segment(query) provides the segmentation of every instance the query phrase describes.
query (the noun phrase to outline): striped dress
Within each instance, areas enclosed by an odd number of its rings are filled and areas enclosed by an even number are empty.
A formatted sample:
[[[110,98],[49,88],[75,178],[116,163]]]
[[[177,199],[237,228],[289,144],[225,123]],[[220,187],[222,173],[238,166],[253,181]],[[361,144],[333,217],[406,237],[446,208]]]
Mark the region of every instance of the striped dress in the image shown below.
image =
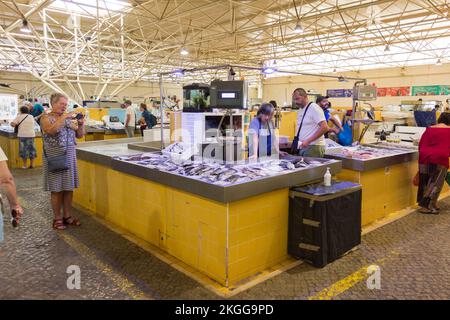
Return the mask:
[[[67,150],[67,160],[69,169],[67,170],[56,172],[49,172],[47,159],[45,155],[43,157],[44,185],[44,190],[52,192],[71,191],[79,186],[79,183],[76,154],[76,142],[75,131],[69,128],[71,119],[66,119],[66,125],[62,127],[56,135],[51,135],[44,133],[42,135],[45,151],[48,157],[63,155],[65,150]],[[56,117],[48,116],[51,123],[55,123]]]

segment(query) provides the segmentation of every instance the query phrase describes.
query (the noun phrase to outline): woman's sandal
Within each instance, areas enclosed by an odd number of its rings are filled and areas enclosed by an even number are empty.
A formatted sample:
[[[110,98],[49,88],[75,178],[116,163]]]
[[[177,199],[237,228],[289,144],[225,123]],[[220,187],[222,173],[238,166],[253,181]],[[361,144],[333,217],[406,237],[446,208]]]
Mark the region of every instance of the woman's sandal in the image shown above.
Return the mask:
[[[53,221],[53,228],[57,230],[65,230],[66,228],[66,226],[64,224],[63,219],[56,219],[54,220]]]
[[[64,216],[63,221],[66,226],[67,225],[76,226],[80,226],[81,224],[79,220],[78,219],[71,216],[66,218]]]

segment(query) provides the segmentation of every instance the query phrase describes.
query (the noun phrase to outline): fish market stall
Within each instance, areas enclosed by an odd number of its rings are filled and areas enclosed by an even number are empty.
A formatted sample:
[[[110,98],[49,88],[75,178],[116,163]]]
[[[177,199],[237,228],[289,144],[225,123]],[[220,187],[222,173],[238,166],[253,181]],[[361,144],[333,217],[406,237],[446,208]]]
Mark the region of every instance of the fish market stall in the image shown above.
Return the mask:
[[[10,126],[0,126],[0,146],[8,158],[8,168],[22,168],[22,160],[19,156],[19,140],[14,132],[14,128]],[[35,143],[37,155],[37,158],[35,159],[34,166],[42,166],[42,140],[41,133],[37,125],[37,129],[35,128],[36,137],[35,138]]]
[[[106,140],[115,139],[126,138],[127,136],[125,129],[114,129],[108,128],[104,126],[96,126],[92,127],[88,126],[90,127],[86,127],[86,136],[85,140],[87,141],[91,141]],[[135,129],[135,135],[139,135],[141,134],[139,129]]]
[[[189,159],[173,154],[183,154],[176,145],[160,152],[158,142],[145,142],[137,138],[88,142],[78,145],[77,153],[81,187],[74,192],[74,202],[79,206],[144,240],[181,261],[184,268],[192,268],[227,287],[232,287],[239,282],[271,268],[276,268],[288,259],[287,244],[289,193],[290,187],[322,179],[328,166],[334,175],[341,170],[341,162],[333,159],[315,159],[290,156],[284,159],[250,164],[221,164],[204,160]]]
[[[417,147],[411,146],[400,146],[388,143],[380,143],[376,144],[362,145],[352,147],[347,147],[327,148],[325,155],[328,158],[337,159],[342,161],[343,170],[337,175],[338,179],[355,182],[362,185],[362,225],[364,226],[386,217],[398,211],[413,206],[416,202],[417,188],[413,186],[412,182],[413,178],[417,171],[418,153]]]

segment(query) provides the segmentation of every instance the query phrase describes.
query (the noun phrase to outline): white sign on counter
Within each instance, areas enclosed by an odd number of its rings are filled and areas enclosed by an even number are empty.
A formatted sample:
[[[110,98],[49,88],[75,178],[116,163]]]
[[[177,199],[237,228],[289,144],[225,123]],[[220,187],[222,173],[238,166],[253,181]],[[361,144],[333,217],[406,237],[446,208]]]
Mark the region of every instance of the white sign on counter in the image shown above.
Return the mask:
[[[17,116],[18,110],[18,96],[13,94],[0,94],[0,120],[12,120]]]

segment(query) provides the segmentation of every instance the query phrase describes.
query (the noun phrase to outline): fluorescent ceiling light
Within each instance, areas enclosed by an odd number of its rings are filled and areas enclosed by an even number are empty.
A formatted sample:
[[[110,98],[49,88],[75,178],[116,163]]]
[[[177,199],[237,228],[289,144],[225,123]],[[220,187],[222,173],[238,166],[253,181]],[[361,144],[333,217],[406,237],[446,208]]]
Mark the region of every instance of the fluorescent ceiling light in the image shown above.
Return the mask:
[[[270,67],[267,67],[263,68],[262,72],[265,74],[271,74],[277,71],[275,68]]]
[[[179,69],[175,70],[171,73],[174,75],[178,77],[180,77],[184,76],[184,69]]]
[[[31,33],[31,30],[28,25],[28,22],[25,18],[23,21],[22,27],[20,29],[21,32],[26,33]]]
[[[180,52],[181,55],[187,55],[190,53],[186,50],[188,49],[182,48]]]
[[[294,29],[295,32],[298,33],[303,33],[304,31],[300,23],[300,21],[298,21]]]

